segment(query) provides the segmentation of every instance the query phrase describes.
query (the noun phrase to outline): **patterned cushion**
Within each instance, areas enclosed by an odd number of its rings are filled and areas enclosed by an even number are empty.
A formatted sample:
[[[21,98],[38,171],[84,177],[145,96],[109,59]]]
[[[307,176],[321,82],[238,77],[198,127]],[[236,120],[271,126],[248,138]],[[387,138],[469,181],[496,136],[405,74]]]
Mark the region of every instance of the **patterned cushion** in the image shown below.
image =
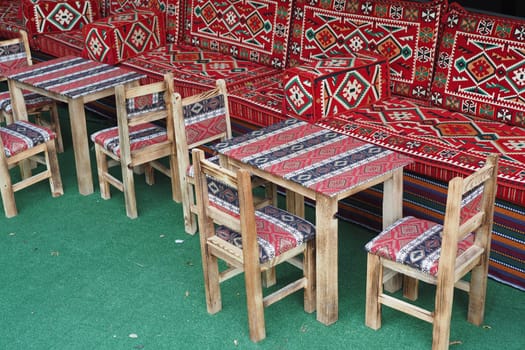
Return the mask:
[[[36,125],[26,121],[17,121],[5,127],[0,127],[0,136],[3,144],[6,157],[11,157],[21,152],[53,139],[56,137],[54,132],[48,128]]]
[[[128,114],[128,117],[133,117],[144,113],[151,112],[155,112],[163,110],[166,110],[166,105],[164,99],[164,93],[157,92],[157,93],[148,94],[139,96],[132,98],[126,99],[126,110]]]
[[[343,111],[362,106],[366,106],[374,102],[390,96],[389,83],[389,73],[387,59],[381,56],[372,54],[351,53],[345,57],[324,59],[287,69],[284,75],[284,89],[283,112],[290,116],[315,123],[319,119],[325,118]]]
[[[406,98],[392,97],[390,99],[378,102],[371,106],[342,113],[333,118],[320,121],[319,124],[365,141],[369,142],[410,155],[416,162],[406,168],[426,178],[448,182],[454,176],[467,175],[482,165],[488,153],[500,153],[497,198],[522,206],[525,201],[525,129],[496,121],[471,117],[461,113],[431,106],[424,106]]]
[[[260,263],[264,263],[278,256],[283,253],[304,243],[315,237],[315,225],[302,218],[298,217],[278,208],[271,206],[266,206],[255,211],[259,250],[259,257]],[[216,235],[228,242],[242,249],[242,239],[241,234],[223,226],[216,227]],[[236,210],[236,215],[239,216],[238,203],[236,208],[230,205],[229,209]],[[230,193],[231,197],[237,198],[237,193]]]
[[[53,102],[54,100],[50,98],[31,92],[27,91],[23,91],[24,100],[26,105],[26,109],[33,109],[45,106]],[[0,110],[1,110],[9,114],[13,113],[12,112],[12,108],[11,99],[9,91],[0,93]]]
[[[226,112],[224,97],[221,95],[210,98],[206,99],[187,105],[183,107],[183,115],[186,128],[187,143],[191,145],[208,139],[214,137],[227,131]]]
[[[22,18],[20,15],[20,1],[0,1],[0,38],[16,38],[20,37],[19,30],[25,30],[25,27]]]
[[[130,147],[132,152],[154,144],[160,143],[167,140],[167,133],[165,128],[149,123],[138,125],[130,128]],[[118,127],[112,127],[93,133],[91,136],[91,140],[117,156],[120,157],[120,146],[118,134]]]
[[[84,38],[81,29],[66,32],[46,34],[39,35],[34,38],[35,46],[41,51],[54,57],[77,56],[81,56],[84,45]]]
[[[165,43],[164,23],[162,17],[156,12],[148,10],[132,10],[130,11],[122,12],[84,26],[83,33],[85,43],[82,55],[87,58],[101,62],[111,64],[117,64],[127,59],[157,48]]]
[[[400,95],[421,98],[429,98],[439,25],[446,6],[446,0],[435,0],[427,2],[396,0],[355,0],[343,2],[336,0],[316,1],[296,0],[289,49],[290,62],[292,66],[317,59],[336,56],[343,56],[347,53],[365,50],[375,51],[389,59],[393,92]]]
[[[192,44],[208,50],[218,51],[239,58],[282,69],[286,66],[288,35],[290,24],[293,0],[259,0],[251,1],[243,0],[239,1],[227,0],[223,1],[201,0],[187,0],[184,32],[184,39],[187,44]]]
[[[468,12],[455,3],[450,6],[444,27],[441,43],[438,51],[436,71],[432,87],[432,104],[472,115],[525,127],[525,20],[511,19]]]
[[[154,10],[165,15],[163,18],[165,25],[167,42],[173,43],[177,43],[180,38],[181,27],[182,23],[181,19],[182,13],[183,0],[166,0],[162,1],[156,0],[105,0],[109,2],[109,12],[111,15],[120,13],[126,11],[140,9],[145,9]]]
[[[32,34],[53,33],[79,29],[95,20],[99,17],[98,0],[64,0],[60,1],[52,0],[22,0],[22,10],[27,31]]]
[[[441,248],[443,226],[434,222],[408,216],[397,221],[382,232],[372,240],[366,244],[365,248],[368,252],[393,261],[408,265],[431,275],[437,275]],[[473,244],[473,235],[469,235],[465,239],[458,243],[457,257],[464,252]]]

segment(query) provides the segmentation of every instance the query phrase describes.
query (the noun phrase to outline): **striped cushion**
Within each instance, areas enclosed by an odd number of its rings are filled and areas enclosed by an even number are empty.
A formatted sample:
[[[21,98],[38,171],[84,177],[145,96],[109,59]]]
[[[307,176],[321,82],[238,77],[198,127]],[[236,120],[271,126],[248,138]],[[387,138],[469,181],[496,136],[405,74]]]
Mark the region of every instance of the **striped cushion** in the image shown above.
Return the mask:
[[[55,133],[51,130],[42,126],[38,126],[26,121],[17,121],[5,127],[0,127],[0,135],[4,147],[5,156],[10,157],[31,148],[55,138]]]
[[[183,115],[186,128],[187,142],[190,145],[201,141],[222,133],[225,133],[227,129],[227,125],[225,117],[226,113],[226,107],[223,95],[219,95],[190,104],[183,107]]]
[[[53,99],[43,96],[39,94],[27,91],[23,91],[24,100],[26,105],[26,109],[33,109],[45,106],[53,102]],[[13,113],[12,112],[12,108],[11,99],[9,91],[0,93],[0,110],[1,110],[9,114]]]
[[[315,237],[315,226],[308,221],[292,214],[284,210],[268,205],[255,211],[259,250],[259,259],[261,264],[274,258],[287,251],[300,245]],[[237,190],[230,187],[218,181],[210,181],[208,184],[209,200],[211,205],[235,217],[239,217],[239,203]],[[223,226],[216,227],[216,235],[221,238],[242,249],[242,239],[241,234]]]
[[[6,76],[8,71],[18,68],[27,66],[27,55],[25,51],[24,43],[17,43],[13,44],[0,46],[0,76]]]
[[[132,152],[154,144],[160,143],[167,140],[167,134],[166,129],[157,125],[150,123],[146,123],[131,127],[130,128],[130,147]],[[118,136],[118,127],[113,127],[104,129],[94,133],[91,136],[91,140],[117,156],[120,157],[120,144]]]
[[[409,216],[408,216],[397,221],[383,231],[371,241],[366,244],[365,248],[368,252],[390,260],[408,265],[433,276],[437,275],[441,248],[443,225],[434,222]],[[473,243],[473,235],[471,234],[458,243],[458,256],[467,250]]]

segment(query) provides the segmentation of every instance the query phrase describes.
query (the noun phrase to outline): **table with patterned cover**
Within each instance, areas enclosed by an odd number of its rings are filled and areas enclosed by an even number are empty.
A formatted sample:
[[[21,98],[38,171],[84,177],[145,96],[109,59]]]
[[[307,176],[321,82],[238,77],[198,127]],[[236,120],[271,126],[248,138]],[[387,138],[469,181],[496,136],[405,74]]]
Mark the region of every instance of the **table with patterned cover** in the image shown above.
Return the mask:
[[[123,84],[138,84],[139,79],[144,78],[145,75],[129,70],[73,56],[67,56],[62,58],[54,59],[28,67],[11,71],[8,77],[8,82],[12,100],[13,110],[15,120],[27,119],[27,112],[23,98],[22,89],[36,92],[43,95],[68,104],[79,192],[85,196],[94,192],[91,171],[89,149],[84,104],[112,95],[116,86]]]
[[[289,119],[284,121],[217,144],[213,147],[220,153],[222,163],[231,166],[248,168],[253,174],[277,184],[287,190],[287,205],[292,204],[292,211],[301,210],[302,199],[306,197],[315,200],[316,244],[317,319],[324,324],[331,324],[338,320],[338,258],[337,249],[338,221],[336,217],[339,200],[382,182],[384,187],[383,208],[383,226],[389,225],[402,215],[402,185],[403,167],[413,162],[409,157],[381,147],[361,141],[340,133],[295,119]],[[292,192],[298,201],[289,200]]]

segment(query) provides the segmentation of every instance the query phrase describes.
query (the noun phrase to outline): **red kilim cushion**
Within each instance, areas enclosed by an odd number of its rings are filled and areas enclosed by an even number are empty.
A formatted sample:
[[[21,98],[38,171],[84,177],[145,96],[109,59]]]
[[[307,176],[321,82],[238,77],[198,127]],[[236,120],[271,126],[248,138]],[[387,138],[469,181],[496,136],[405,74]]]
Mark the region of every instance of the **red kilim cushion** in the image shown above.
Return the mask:
[[[23,92],[24,100],[27,110],[32,109],[44,106],[49,104],[53,102],[54,100],[36,93],[31,92],[24,90]],[[12,113],[12,107],[10,93],[9,91],[0,93],[0,110],[1,110],[9,114]]]
[[[53,139],[56,137],[54,132],[48,128],[36,125],[26,121],[17,121],[5,127],[0,127],[0,135],[4,148],[5,155],[9,157],[13,156],[21,152]]]
[[[520,126],[525,126],[525,20],[510,19],[469,12],[454,3],[446,17],[441,43],[438,50],[436,71],[432,87],[432,103],[447,109],[459,111],[467,114]]]
[[[382,99],[390,96],[389,83],[389,73],[387,59],[381,56],[372,54],[351,53],[345,57],[325,59],[287,69],[284,75],[284,87],[283,112],[290,116],[314,123],[318,120],[357,107],[363,107]]]
[[[148,123],[130,127],[130,147],[132,152],[154,144],[160,143],[167,140],[167,134],[166,129],[151,123]],[[112,127],[96,132],[91,135],[91,140],[117,156],[120,157],[120,144],[118,134],[118,127]]]
[[[23,43],[17,43],[13,44],[0,46],[0,78],[6,76],[9,70],[23,67],[27,66],[27,55]]]
[[[366,244],[365,248],[368,252],[390,260],[405,264],[432,275],[437,275],[441,248],[443,226],[431,221],[416,218],[409,216],[399,220],[387,228],[372,240]],[[457,257],[460,255],[473,244],[473,235],[469,235],[465,239],[458,243]]]
[[[165,36],[162,18],[155,11],[139,10],[133,10],[131,11],[119,13],[87,25],[83,28],[83,33],[85,44],[82,54],[84,57],[104,63],[113,64],[119,63],[129,58],[134,57],[144,52],[152,50],[164,45]]]
[[[182,8],[182,0],[166,0],[162,1],[156,0],[107,0],[109,3],[109,11],[110,15],[117,14],[126,11],[140,9],[147,9],[156,11],[163,14],[163,19],[165,24],[166,38],[167,42],[172,43],[179,42],[182,13],[181,6]]]
[[[213,137],[217,138],[218,135],[226,133],[227,129],[226,116],[226,108],[223,96],[222,95],[203,100],[187,105],[183,107],[183,113],[186,129],[187,143],[190,145],[203,142]]]
[[[343,2],[335,0],[313,2],[309,0],[296,0],[292,27],[289,59],[292,66],[317,59],[336,56],[343,56],[348,53],[366,50],[375,51],[389,59],[393,92],[400,95],[421,98],[429,97],[439,26],[442,14],[446,7],[447,0],[436,0],[429,2],[394,0],[355,0]]]
[[[50,33],[68,31],[82,28],[86,24],[90,23],[98,18],[99,14],[98,9],[98,0],[64,0],[60,1],[54,0],[22,0],[22,8],[24,19],[28,32],[34,34]]]
[[[251,1],[247,0],[233,1],[189,0],[187,5],[186,22],[184,36],[186,43],[195,45],[202,48],[221,52],[239,58],[278,68],[284,68],[286,64],[286,59],[288,36],[293,0],[261,0]]]

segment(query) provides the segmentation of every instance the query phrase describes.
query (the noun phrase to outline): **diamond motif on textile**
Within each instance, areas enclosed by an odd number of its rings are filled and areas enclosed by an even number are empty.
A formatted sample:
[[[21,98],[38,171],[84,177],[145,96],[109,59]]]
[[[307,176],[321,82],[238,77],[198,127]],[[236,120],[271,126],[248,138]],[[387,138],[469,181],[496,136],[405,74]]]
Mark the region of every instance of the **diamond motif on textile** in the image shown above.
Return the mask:
[[[364,79],[358,74],[353,72],[347,75],[345,80],[338,88],[336,92],[335,97],[341,104],[348,106],[349,109],[359,104],[366,94],[371,84]]]
[[[86,37],[86,44],[87,42],[86,48],[89,52],[89,54],[96,58],[100,61],[104,61],[108,53],[111,49],[105,42],[101,35],[97,30],[93,29],[94,30],[89,31]]]
[[[301,114],[307,109],[313,105],[313,97],[303,85],[300,79],[296,77],[295,79],[289,81],[285,89],[287,92],[286,97],[296,113]]]

